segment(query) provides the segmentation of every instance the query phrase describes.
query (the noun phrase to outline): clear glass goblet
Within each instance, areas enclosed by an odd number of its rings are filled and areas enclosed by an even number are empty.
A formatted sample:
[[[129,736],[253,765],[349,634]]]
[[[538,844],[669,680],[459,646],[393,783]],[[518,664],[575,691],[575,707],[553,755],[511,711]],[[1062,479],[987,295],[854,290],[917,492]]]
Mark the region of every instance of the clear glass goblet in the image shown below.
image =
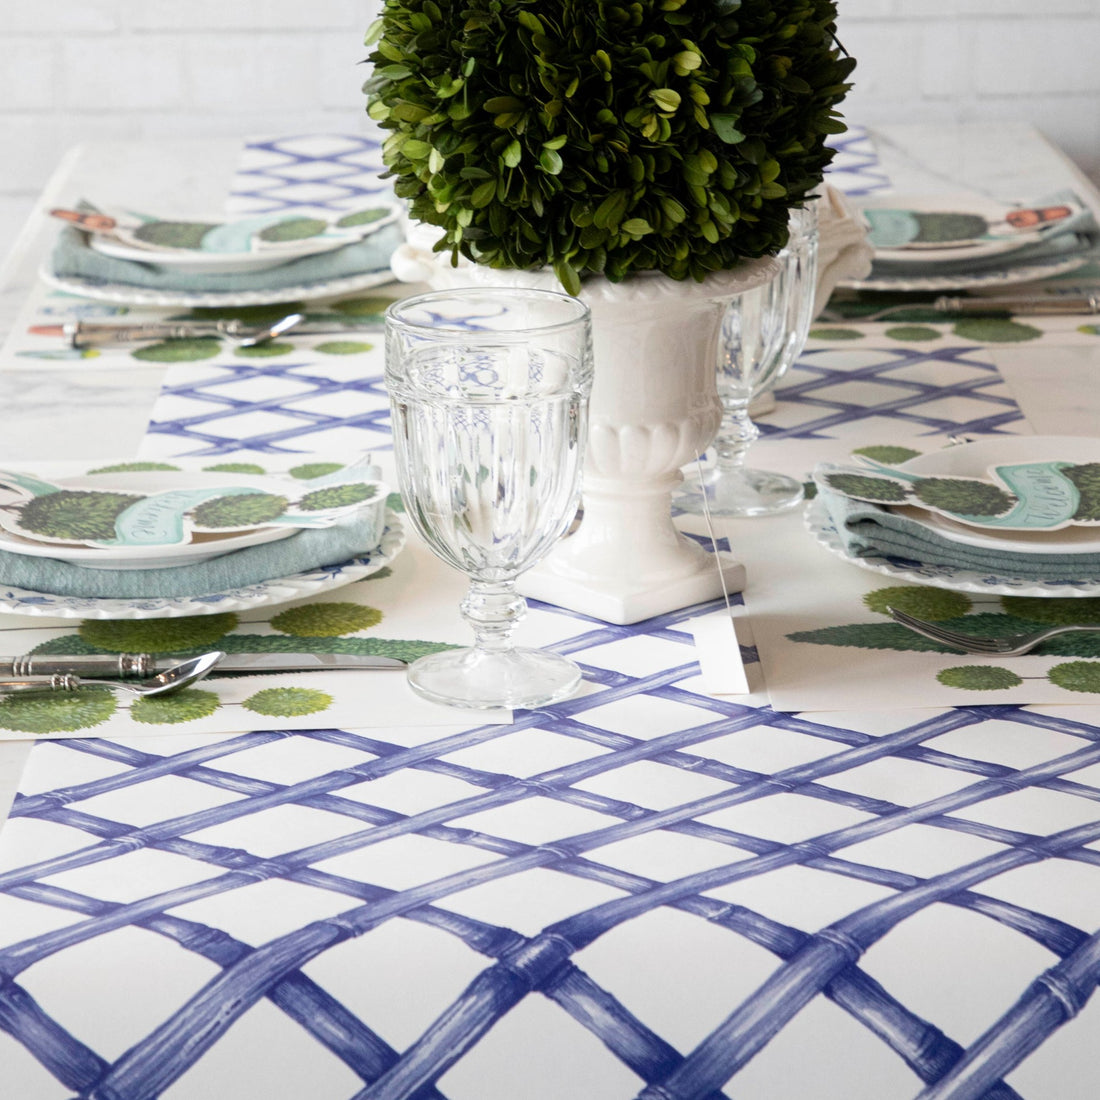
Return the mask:
[[[567,528],[577,512],[592,371],[590,318],[586,304],[564,294],[542,290],[473,287],[423,294],[393,304],[386,313],[386,380],[391,402],[395,455],[401,493],[413,526],[437,557],[471,577],[461,611],[476,636],[473,647],[431,654],[415,661],[408,670],[409,683],[421,696],[450,705],[479,708],[540,706],[571,694],[580,682],[580,668],[565,656],[514,645],[511,633],[527,607],[515,590],[515,578],[542,558]]]
[[[756,470],[745,465],[747,451],[760,432],[748,414],[751,401],[774,386],[803,350],[812,320],[817,267],[818,238],[816,208],[812,205],[791,211],[789,242],[777,256],[781,269],[771,282],[742,293],[730,302],[723,317],[718,346],[718,391],[724,415],[714,444],[715,462],[698,480],[692,478],[676,496],[676,505],[691,513],[738,517],[767,515],[793,508],[804,498],[802,483],[777,472]]]

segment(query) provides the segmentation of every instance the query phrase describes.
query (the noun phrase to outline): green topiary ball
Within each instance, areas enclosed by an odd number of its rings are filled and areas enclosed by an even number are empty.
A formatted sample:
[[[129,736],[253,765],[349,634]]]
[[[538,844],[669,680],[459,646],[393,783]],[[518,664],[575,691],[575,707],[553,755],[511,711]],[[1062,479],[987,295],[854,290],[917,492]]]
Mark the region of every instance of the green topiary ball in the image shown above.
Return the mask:
[[[566,289],[576,293],[582,276],[601,272],[614,282],[644,269],[701,280],[710,272],[777,251],[787,240],[788,209],[806,200],[832,156],[824,138],[845,129],[834,109],[850,86],[845,81],[855,65],[835,40],[835,0],[650,0],[385,0],[382,15],[368,34],[374,73],[366,85],[369,114],[389,132],[382,152],[398,196],[409,201],[412,218],[443,229],[441,248],[495,268],[530,269],[551,266]]]

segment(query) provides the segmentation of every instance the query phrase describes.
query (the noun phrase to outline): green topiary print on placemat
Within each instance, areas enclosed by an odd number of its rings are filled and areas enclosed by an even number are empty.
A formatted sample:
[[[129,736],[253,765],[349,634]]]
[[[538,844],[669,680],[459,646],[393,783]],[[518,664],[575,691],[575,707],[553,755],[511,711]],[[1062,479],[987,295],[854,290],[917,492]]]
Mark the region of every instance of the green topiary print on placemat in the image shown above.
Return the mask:
[[[242,704],[245,708],[258,714],[273,717],[295,717],[319,712],[328,708],[333,701],[330,695],[319,690],[288,687],[265,689],[251,696]]]
[[[1012,596],[1003,596],[999,602],[1007,613],[1030,622],[1057,625],[1100,623],[1100,597],[1035,598]]]
[[[234,463],[230,462],[204,467],[204,471],[211,472],[218,472],[239,474],[262,475],[267,473],[264,467],[251,463]]]
[[[948,590],[917,586],[892,586],[871,591],[863,597],[863,603],[872,611],[887,615],[890,607],[930,621],[946,620],[965,615],[972,609],[972,601],[964,594]]]
[[[392,302],[392,298],[374,297],[348,299],[334,303],[331,308],[336,311],[349,316],[360,318],[369,317],[376,317],[380,319]]]
[[[246,326],[263,326],[282,319],[292,313],[304,313],[307,308],[303,302],[286,302],[247,306],[196,307],[180,317],[171,319],[176,320],[238,320]]]
[[[287,498],[278,494],[255,492],[214,498],[196,506],[190,513],[192,521],[198,527],[217,529],[230,529],[265,523],[283,514],[288,504]]]
[[[1042,336],[1042,331],[1032,326],[1009,320],[992,318],[966,318],[955,323],[952,330],[957,336],[981,343],[1022,342],[1033,340]]]
[[[99,474],[115,472],[153,472],[158,471],[179,472],[181,467],[168,463],[149,461],[137,461],[114,464],[96,468],[88,471],[89,474]]]
[[[233,350],[234,355],[246,358],[271,358],[285,355],[295,350],[295,346],[291,343],[270,341],[250,346],[236,346]]]
[[[132,350],[131,354],[134,358],[145,361],[163,362],[168,363],[205,360],[217,356],[222,348],[218,338],[178,339],[156,343]]]
[[[36,734],[71,732],[93,728],[107,721],[117,710],[117,702],[111,690],[99,688],[87,688],[80,691],[27,696],[10,695],[0,699],[0,727],[20,732]]]
[[[939,331],[931,327],[916,325],[906,325],[887,328],[884,333],[889,338],[903,342],[923,342],[938,339],[941,335]]]
[[[315,351],[330,355],[346,355],[367,352],[373,350],[374,345],[370,343],[346,340],[341,341],[326,341],[315,346]]]
[[[1100,661],[1076,661],[1057,665],[1049,670],[1048,677],[1052,683],[1069,691],[1084,693],[1100,693]]]
[[[852,454],[865,456],[875,461],[888,465],[899,465],[911,459],[919,456],[921,452],[910,448],[894,445],[870,445],[853,450]]]
[[[927,652],[948,653],[952,650],[909,630],[894,622],[873,622],[841,625],[789,633],[786,637],[792,641],[820,645],[847,647],[875,650],[890,650],[902,652]]]
[[[343,464],[336,462],[316,462],[292,467],[288,472],[292,477],[303,480],[308,480],[338,471],[343,468]]]
[[[298,606],[281,612],[271,619],[272,628],[282,633],[305,637],[335,637],[352,634],[375,626],[383,620],[383,613],[375,608],[349,602],[321,602]]]
[[[165,619],[135,620],[83,620],[78,628],[81,638],[98,649],[116,653],[163,653],[199,649],[211,649],[239,624],[235,613],[212,614]]]
[[[937,680],[946,686],[976,691],[1003,690],[1019,686],[1024,682],[1016,673],[1004,667],[971,665],[969,666],[958,666],[941,670],[937,675]]]
[[[864,338],[865,334],[857,330],[846,328],[829,328],[822,327],[810,329],[809,338],[818,340],[839,341],[858,340]]]
[[[405,514],[405,508],[403,500],[399,492],[395,492],[387,495],[386,507],[396,513],[401,514]]]
[[[140,723],[153,725],[164,724],[178,724],[210,716],[220,707],[220,699],[216,693],[197,689],[185,689],[169,695],[139,698],[130,706],[130,717]]]

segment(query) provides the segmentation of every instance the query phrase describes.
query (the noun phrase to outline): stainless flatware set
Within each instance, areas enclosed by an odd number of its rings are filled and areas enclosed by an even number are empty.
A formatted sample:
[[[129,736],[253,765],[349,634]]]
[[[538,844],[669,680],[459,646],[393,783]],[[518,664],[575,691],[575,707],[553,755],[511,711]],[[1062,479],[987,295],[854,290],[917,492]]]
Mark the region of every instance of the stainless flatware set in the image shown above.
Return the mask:
[[[402,659],[379,655],[291,653],[259,654],[229,654],[219,651],[212,651],[183,661],[154,657],[148,654],[95,655],[30,655],[0,658],[0,695],[77,690],[81,688],[105,686],[126,690],[140,696],[165,695],[188,686],[210,673],[266,673],[320,671],[404,669],[407,663]]]

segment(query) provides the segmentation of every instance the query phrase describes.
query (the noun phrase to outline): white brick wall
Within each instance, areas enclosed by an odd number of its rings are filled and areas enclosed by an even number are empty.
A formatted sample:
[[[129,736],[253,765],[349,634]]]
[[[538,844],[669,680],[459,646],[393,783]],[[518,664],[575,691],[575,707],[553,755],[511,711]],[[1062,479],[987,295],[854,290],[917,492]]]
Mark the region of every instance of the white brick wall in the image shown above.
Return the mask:
[[[4,0],[0,32],[0,253],[4,253],[60,156],[78,140],[100,137],[231,135],[314,128],[354,131],[363,124],[363,36],[380,0]],[[1091,173],[1100,171],[1100,0],[840,0],[840,38],[859,63],[845,113],[852,122],[1019,120],[1034,122]]]
[[[1100,0],[839,0],[841,41],[859,63],[853,78],[856,84],[845,105],[845,115],[852,121],[968,122],[1007,119],[1034,123],[1094,177],[1100,176],[1100,20]]]

